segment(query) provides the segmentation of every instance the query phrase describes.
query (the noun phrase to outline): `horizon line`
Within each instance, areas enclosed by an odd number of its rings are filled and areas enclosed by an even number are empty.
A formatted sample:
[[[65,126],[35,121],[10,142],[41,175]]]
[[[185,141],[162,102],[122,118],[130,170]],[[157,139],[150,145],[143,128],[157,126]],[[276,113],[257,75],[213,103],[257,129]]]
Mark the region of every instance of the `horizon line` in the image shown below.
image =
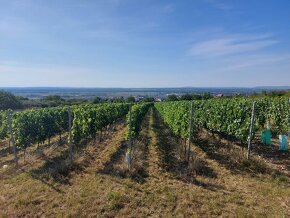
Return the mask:
[[[283,88],[290,89],[290,86],[288,85],[282,85],[274,86],[268,85],[265,85],[261,86],[179,86],[173,87],[175,86],[169,87],[123,87],[90,87],[70,86],[0,86],[0,89],[20,88],[58,88],[67,89],[71,88],[80,89],[179,89],[192,88],[203,89],[220,88],[224,89],[237,88],[249,89],[260,88]]]

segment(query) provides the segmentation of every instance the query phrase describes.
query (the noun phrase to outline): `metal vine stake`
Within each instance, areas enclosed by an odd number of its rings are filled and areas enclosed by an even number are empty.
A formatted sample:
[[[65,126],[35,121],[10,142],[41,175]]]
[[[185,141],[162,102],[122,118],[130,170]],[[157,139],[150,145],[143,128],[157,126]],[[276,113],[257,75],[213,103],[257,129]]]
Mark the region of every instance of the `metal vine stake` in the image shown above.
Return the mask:
[[[190,157],[191,143],[192,133],[192,129],[193,117],[194,105],[192,101],[191,105],[190,120],[190,126],[189,133],[188,148],[188,162],[190,161]]]
[[[8,121],[9,125],[10,139],[11,142],[13,147],[14,158],[16,166],[18,166],[18,162],[17,151],[14,138],[12,126],[12,112],[10,111],[8,111]]]
[[[247,158],[248,159],[249,159],[251,146],[252,136],[254,123],[255,117],[255,107],[256,103],[255,101],[253,102],[252,111],[251,120],[249,133],[248,142]]]

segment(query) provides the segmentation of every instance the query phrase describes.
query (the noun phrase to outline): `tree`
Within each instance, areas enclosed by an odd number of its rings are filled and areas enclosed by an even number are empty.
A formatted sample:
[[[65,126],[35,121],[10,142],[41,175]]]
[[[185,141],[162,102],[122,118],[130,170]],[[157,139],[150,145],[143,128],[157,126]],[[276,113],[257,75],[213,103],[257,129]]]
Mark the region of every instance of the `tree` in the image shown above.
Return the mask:
[[[71,98],[73,99],[69,99],[65,100],[65,105],[77,105],[86,103],[89,101],[87,99],[77,98]]]
[[[283,96],[287,94],[287,92],[282,90],[273,90],[275,91],[268,92],[267,95],[271,97],[279,97]]]
[[[188,94],[185,94],[181,96],[180,95],[180,100],[192,100],[193,98],[193,96],[192,95],[187,93]]]
[[[198,94],[190,93],[189,93],[182,95],[180,98],[180,100],[200,100],[204,97],[202,95]]]
[[[112,99],[112,102],[115,103],[124,103],[125,102],[124,97],[118,97],[120,98],[116,98]]]
[[[43,101],[58,102],[64,101],[63,97],[62,99],[61,96],[55,95],[48,95],[50,96],[45,96],[47,97],[43,98]]]
[[[166,98],[166,101],[178,101],[178,99],[177,95],[173,94],[170,95],[169,94]]]
[[[95,97],[93,100],[93,104],[96,104],[101,103],[102,99],[99,97]]]
[[[51,95],[47,96],[40,100],[43,102],[44,102],[48,104],[48,107],[53,107],[65,105],[65,98],[64,100],[61,96],[57,95]]]
[[[192,94],[192,100],[201,100],[202,98],[203,97],[199,94]]]
[[[21,96],[16,96],[16,98],[20,101],[28,101],[29,99],[29,98]]]
[[[212,95],[208,92],[202,94],[202,99],[207,100],[207,99],[211,99],[212,97]]]
[[[140,99],[140,102],[153,102],[156,100],[152,97],[146,97],[142,99]]]
[[[11,109],[15,110],[16,109],[21,109],[23,107],[22,103],[18,100],[16,96],[11,93],[6,92],[2,91],[0,91],[0,110],[4,110]]]
[[[132,103],[136,101],[134,96],[129,96],[126,100],[126,102],[131,103]]]

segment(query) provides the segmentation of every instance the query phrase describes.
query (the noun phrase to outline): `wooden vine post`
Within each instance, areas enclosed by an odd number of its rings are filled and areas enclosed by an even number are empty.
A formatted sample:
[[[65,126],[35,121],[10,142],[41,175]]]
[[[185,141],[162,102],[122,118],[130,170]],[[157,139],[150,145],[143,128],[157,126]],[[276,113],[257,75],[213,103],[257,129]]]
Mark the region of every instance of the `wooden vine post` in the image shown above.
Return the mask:
[[[194,106],[193,101],[191,104],[190,120],[189,136],[188,143],[188,163],[190,160],[191,147],[192,131],[193,115]]]
[[[129,155],[127,159],[128,165],[129,170],[131,170],[132,154],[133,141],[132,140],[132,105],[130,105],[129,112],[129,151],[128,155]]]
[[[69,126],[69,152],[70,152],[69,154],[70,164],[74,163],[73,162],[73,150],[72,135],[72,120],[71,113],[71,109],[68,109]]]
[[[254,100],[252,107],[252,111],[251,120],[249,133],[248,140],[248,146],[247,155],[247,159],[249,159],[251,147],[252,137],[254,125],[255,117],[255,106],[256,102]]]
[[[9,140],[11,141],[13,148],[14,158],[16,166],[18,166],[18,162],[17,151],[14,139],[13,131],[12,126],[12,115],[11,111],[8,111],[8,120],[9,126],[10,138]]]

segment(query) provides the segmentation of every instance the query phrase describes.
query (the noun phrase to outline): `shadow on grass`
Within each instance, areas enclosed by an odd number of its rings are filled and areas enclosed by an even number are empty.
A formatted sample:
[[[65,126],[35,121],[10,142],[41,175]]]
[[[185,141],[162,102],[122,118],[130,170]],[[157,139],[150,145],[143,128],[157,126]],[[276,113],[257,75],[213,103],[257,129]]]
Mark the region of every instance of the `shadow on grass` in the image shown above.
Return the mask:
[[[153,117],[154,122],[153,123],[153,128],[155,132],[157,140],[156,148],[160,159],[159,166],[164,170],[172,174],[176,178],[184,182],[191,183],[200,186],[207,189],[212,190],[222,189],[224,187],[217,185],[203,182],[198,180],[195,175],[203,176],[201,177],[216,178],[218,174],[210,167],[206,161],[207,160],[199,159],[199,167],[193,172],[188,169],[188,163],[179,158],[178,157],[178,152],[181,145],[173,134],[169,127],[165,124],[160,115],[158,111],[154,110]]]
[[[253,156],[248,160],[246,158],[245,151],[240,147],[236,147],[232,145],[229,141],[224,142],[211,136],[209,133],[202,131],[196,141],[196,143],[210,158],[215,160],[229,170],[235,173],[247,173],[253,176],[260,174],[267,174],[271,175],[275,174],[275,170],[271,168],[264,162]]]
[[[2,148],[0,150],[0,157],[3,157],[8,155],[12,153],[12,147],[11,145],[9,149],[8,145],[8,141],[6,146],[3,142],[1,145]]]
[[[50,149],[48,148],[54,149],[65,144],[66,141],[65,138],[62,138],[62,140],[57,140],[53,142],[49,145],[48,143],[40,144],[38,145],[40,146],[34,145],[33,145],[27,148],[24,156],[24,149],[18,149],[17,151],[17,155],[18,161],[23,160],[22,166],[28,165],[32,165],[26,160],[30,158],[30,157],[34,157],[34,159],[37,159],[45,157],[45,150]],[[3,158],[5,155],[9,155],[8,158],[0,160],[0,164],[3,165],[10,165],[14,164],[15,160],[14,159],[14,155],[12,151],[12,147],[10,148],[11,152],[9,154],[8,150],[8,146],[7,148],[0,150],[0,156],[1,158],[1,152],[3,152]],[[4,155],[5,152],[6,151],[7,153],[5,154]],[[6,150],[5,151],[2,151],[2,150]]]
[[[290,176],[290,150],[284,151],[279,150],[279,146],[277,145],[266,145],[259,143],[261,142],[256,142],[252,147],[252,153],[256,154],[267,160],[272,163],[278,165],[288,171],[288,175]],[[279,143],[278,141],[277,144]]]
[[[103,169],[97,171],[97,173],[106,174],[117,176],[121,176],[120,172],[116,169],[115,170],[115,165],[120,162],[122,158],[125,154],[127,146],[125,142],[122,142],[120,146],[117,149],[111,156],[109,160],[105,163]]]
[[[15,160],[13,156],[12,158],[8,159],[9,160],[0,161],[0,166],[2,167],[4,165],[9,165],[7,166],[14,165],[15,164]],[[18,157],[19,159],[19,156]]]
[[[282,162],[285,161],[290,160],[290,150],[284,151],[279,150],[279,140],[274,138],[271,145],[266,145],[261,143],[260,138],[261,137],[257,134],[255,138],[252,142],[251,152],[260,156],[266,159],[273,159],[277,160],[278,163],[282,161]],[[218,132],[212,132],[211,135],[209,130],[207,130],[207,133],[212,136],[210,138],[214,138],[216,142],[221,143],[222,139],[225,142],[224,145],[229,145],[230,147],[233,143],[234,144],[243,149],[247,149],[247,144],[242,142],[237,138],[233,136],[229,136]]]
[[[103,168],[97,171],[96,173],[104,174],[114,176],[120,178],[129,178],[138,183],[142,183],[146,182],[146,178],[149,176],[147,171],[149,163],[148,162],[148,147],[150,143],[150,138],[148,137],[149,117],[149,112],[145,117],[143,121],[141,129],[140,134],[133,142],[132,163],[131,170],[129,171],[126,163],[125,162],[125,157],[128,146],[128,144],[126,141],[122,141],[120,145],[114,153],[110,156],[109,160],[105,163]]]
[[[30,172],[31,177],[37,180],[38,180],[49,187],[55,191],[59,193],[64,194],[65,192],[58,188],[54,185],[49,183],[45,178],[43,178],[40,176],[36,174],[31,174]]]
[[[39,167],[35,169],[30,170],[29,173],[34,179],[36,179],[53,188],[55,191],[60,191],[56,189],[54,184],[71,185],[70,181],[74,173],[81,173],[86,171],[87,167],[90,167],[91,161],[95,159],[95,153],[93,152],[97,152],[95,147],[90,147],[87,145],[95,145],[96,141],[92,139],[88,139],[81,141],[78,146],[74,146],[74,159],[72,164],[70,163],[69,158],[69,149],[64,147],[58,147],[61,148],[65,148],[59,152],[57,156],[49,157],[45,158],[45,162]],[[104,140],[108,139],[110,134],[113,134],[114,131],[111,131],[109,135],[109,132],[104,139]],[[41,150],[37,152],[43,152]]]
[[[58,192],[62,192],[58,189],[52,184],[54,184],[71,185],[70,181],[72,174],[72,172],[79,171],[79,172],[84,170],[85,165],[81,165],[77,163],[70,164],[69,160],[68,151],[69,150],[63,150],[60,155],[50,158],[46,159],[46,160],[43,165],[35,169],[33,169],[28,172],[31,177],[40,181],[52,188]]]

